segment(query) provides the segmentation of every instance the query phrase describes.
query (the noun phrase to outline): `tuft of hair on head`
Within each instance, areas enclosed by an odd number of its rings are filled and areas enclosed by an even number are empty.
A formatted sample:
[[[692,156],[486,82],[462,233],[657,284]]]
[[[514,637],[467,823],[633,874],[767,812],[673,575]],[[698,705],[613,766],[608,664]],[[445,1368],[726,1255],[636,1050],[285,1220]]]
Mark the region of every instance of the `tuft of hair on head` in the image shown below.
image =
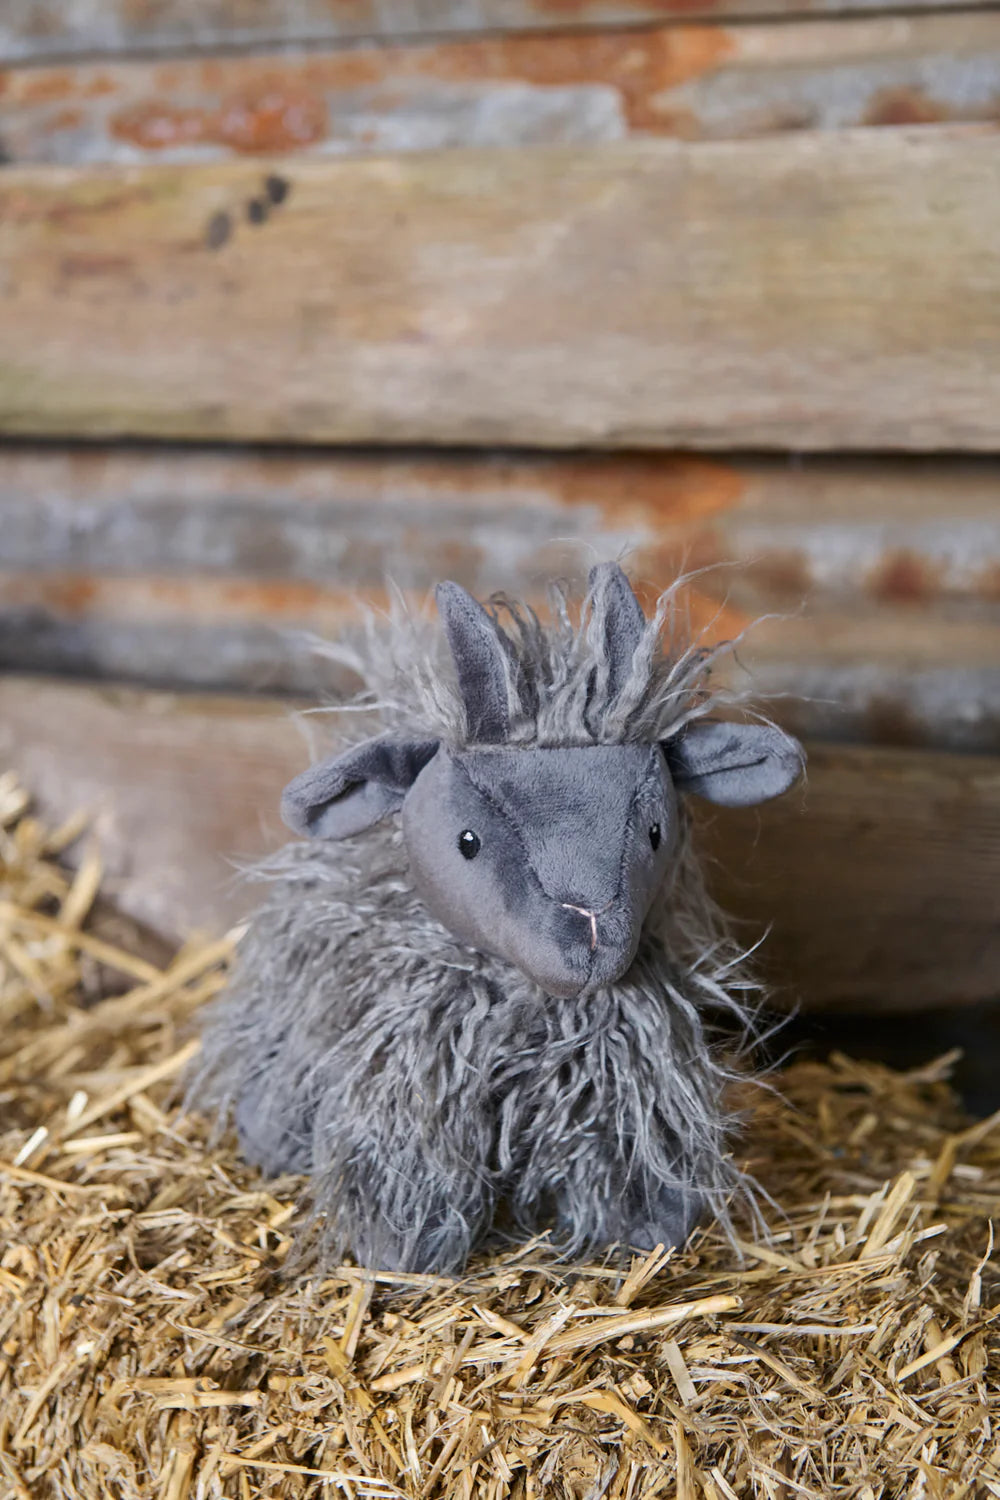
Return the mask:
[[[548,585],[546,618],[522,600],[497,592],[481,604],[456,583],[444,583],[435,591],[441,625],[412,610],[399,589],[391,588],[388,610],[359,609],[359,622],[344,643],[315,643],[319,653],[352,669],[364,685],[352,702],[329,707],[359,711],[358,735],[371,733],[373,720],[383,730],[442,740],[458,748],[478,743],[535,746],[646,743],[667,740],[716,706],[742,702],[744,693],[720,689],[709,681],[716,662],[734,650],[738,640],[709,643],[691,631],[684,597],[691,575],[682,575],[661,593],[647,619],[621,566],[608,562],[593,567],[582,591],[559,579]]]

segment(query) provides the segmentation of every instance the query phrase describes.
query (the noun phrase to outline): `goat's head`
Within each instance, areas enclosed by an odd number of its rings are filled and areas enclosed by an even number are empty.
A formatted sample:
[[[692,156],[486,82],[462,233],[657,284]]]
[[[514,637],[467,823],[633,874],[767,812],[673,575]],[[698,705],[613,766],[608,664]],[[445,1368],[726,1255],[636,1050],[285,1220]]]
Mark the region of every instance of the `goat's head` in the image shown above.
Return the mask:
[[[644,919],[676,853],[679,830],[678,792],[692,792],[725,806],[746,806],[782,794],[800,775],[803,753],[795,740],[771,726],[694,720],[666,741],[545,745],[512,743],[509,705],[519,667],[516,652],[494,617],[458,585],[447,582],[436,593],[465,706],[467,737],[462,746],[389,734],[371,739],[310,769],[289,785],[282,800],[283,817],[294,831],[324,840],[354,836],[399,810],[414,886],[430,912],[462,942],[509,960],[551,995],[567,997],[614,983],[634,960]],[[628,679],[648,624],[623,572],[607,563],[591,573],[591,597],[601,597],[603,701],[612,704]]]

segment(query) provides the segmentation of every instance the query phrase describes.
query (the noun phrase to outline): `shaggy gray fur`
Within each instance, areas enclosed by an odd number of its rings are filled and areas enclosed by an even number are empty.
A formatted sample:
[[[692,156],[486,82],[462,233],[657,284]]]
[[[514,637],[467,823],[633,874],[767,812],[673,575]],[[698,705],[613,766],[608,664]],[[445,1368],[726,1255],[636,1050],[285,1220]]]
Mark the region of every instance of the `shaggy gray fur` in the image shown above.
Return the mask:
[[[784,790],[801,768],[801,751],[771,727],[695,725],[714,704],[706,683],[712,653],[660,649],[671,593],[647,625],[619,568],[595,568],[578,629],[558,592],[551,628],[522,606],[498,600],[489,614],[452,584],[440,600],[455,667],[408,622],[398,621],[352,660],[366,674],[385,734],[299,777],[286,794],[286,816],[321,841],[288,846],[257,872],[269,884],[264,904],[241,945],[237,974],[207,1024],[201,1068],[188,1097],[235,1119],[246,1156],[269,1172],[308,1171],[332,1252],[384,1267],[454,1271],[498,1220],[524,1233],[549,1226],[568,1255],[618,1242],[641,1247],[682,1241],[705,1209],[725,1218],[740,1177],[727,1152],[731,1125],[723,1094],[738,1065],[737,1044],[726,1061],[708,1034],[706,1015],[727,1012],[738,1040],[747,1036],[752,985],[740,972],[741,954],[705,892],[673,781],[709,793],[717,775],[721,803],[752,800]],[[556,938],[576,977],[539,984],[540,961],[518,926],[535,929],[563,891],[558,848],[543,846],[546,825],[558,830],[573,789],[560,799],[557,747],[577,753],[595,745],[636,747],[621,762],[648,795],[647,759],[655,760],[665,837],[654,859],[647,841],[649,816],[629,791],[622,805],[636,827],[613,847],[599,817],[588,849],[586,809],[572,821],[574,881],[606,879],[608,857],[634,873],[616,878],[609,931],[566,913]],[[448,834],[429,874],[419,867],[440,795],[428,796],[445,760],[502,794],[504,818],[516,824],[518,777],[542,801],[530,811],[534,841],[517,836],[524,877],[511,878],[512,846],[482,847],[498,868],[471,939],[452,911],[462,902],[461,873],[491,869],[480,854],[466,868],[443,805],[440,820]],[[404,834],[388,814],[416,797],[430,807]],[[590,967],[591,933],[612,953],[604,969]],[[513,929],[507,939],[492,932],[491,910]],[[539,884],[524,909],[524,887]]]

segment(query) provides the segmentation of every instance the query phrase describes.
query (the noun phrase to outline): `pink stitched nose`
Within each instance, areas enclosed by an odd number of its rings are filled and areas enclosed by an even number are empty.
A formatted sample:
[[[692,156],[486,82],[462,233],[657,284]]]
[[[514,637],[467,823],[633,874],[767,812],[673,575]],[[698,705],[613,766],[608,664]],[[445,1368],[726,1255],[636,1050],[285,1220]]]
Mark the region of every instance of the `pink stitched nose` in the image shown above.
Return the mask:
[[[591,940],[590,947],[592,952],[597,949],[597,917],[607,910],[614,898],[610,899],[602,908],[594,910],[570,903],[559,903],[563,908],[571,910],[589,919],[591,930]]]

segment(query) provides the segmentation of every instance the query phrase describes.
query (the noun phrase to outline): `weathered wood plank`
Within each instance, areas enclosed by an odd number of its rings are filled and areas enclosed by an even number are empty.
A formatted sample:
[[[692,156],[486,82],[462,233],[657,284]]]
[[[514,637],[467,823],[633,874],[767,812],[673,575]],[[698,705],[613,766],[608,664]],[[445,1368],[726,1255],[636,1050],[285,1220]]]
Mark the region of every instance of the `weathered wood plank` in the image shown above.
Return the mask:
[[[350,676],[310,649],[308,634],[337,638],[355,617],[356,601],[352,593],[303,584],[242,579],[182,578],[105,579],[88,575],[31,576],[0,573],[0,668],[103,677],[160,685],[337,696],[357,686]],[[1000,752],[1000,621],[968,623],[914,609],[887,608],[858,616],[841,611],[812,618],[771,620],[753,627],[739,649],[738,663],[718,668],[718,679],[750,692],[771,715],[799,734],[865,742]],[[712,606],[706,594],[692,591],[688,598],[696,621],[705,625],[705,639],[730,638],[753,622],[731,605]]]
[[[36,61],[40,59],[155,52],[204,51],[268,45],[320,44],[370,38],[393,40],[495,32],[573,32],[598,27],[658,22],[671,17],[752,17],[881,10],[883,0],[656,0],[656,4],[634,0],[548,0],[395,0],[391,7],[374,0],[297,0],[293,7],[284,0],[159,0],[154,4],[135,4],[133,0],[19,0],[0,16],[0,59]],[[908,8],[966,9],[977,0],[909,0]]]
[[[536,597],[548,576],[581,576],[594,557],[628,553],[634,574],[651,594],[685,568],[699,570],[687,592],[694,624],[716,638],[735,636],[763,614],[783,617],[754,628],[739,654],[758,694],[786,694],[772,710],[802,734],[1000,752],[1000,466],[995,460],[719,460],[673,455],[331,455],[12,447],[0,453],[0,666],[189,686],[302,693],[340,691],[350,685],[307,651],[299,632],[337,635],[354,614],[356,592],[378,599],[389,576],[419,600],[445,571],[479,594],[499,588]]]
[[[701,828],[726,904],[747,918],[748,941],[773,920],[766,956],[786,999],[800,996],[809,1006],[866,1005],[883,1010],[957,1003],[995,995],[1000,948],[995,896],[1000,869],[1000,759],[813,746],[807,788],[757,813],[712,812]],[[254,895],[236,882],[230,861],[275,847],[282,837],[276,807],[280,786],[306,762],[309,753],[286,708],[269,703],[82,688],[8,677],[0,680],[0,760],[17,768],[36,790],[43,810],[58,818],[83,805],[93,807],[117,898],[128,914],[171,936],[220,926],[249,909]]]
[[[349,441],[637,446],[988,449],[1000,442],[1000,160],[990,131],[954,129],[802,134],[768,141],[690,145],[652,140],[605,147],[416,154],[370,160],[135,169],[8,169],[0,183],[0,244],[4,337],[0,382],[0,431]]]
[[[606,555],[631,548],[639,571],[660,578],[679,568],[739,567],[698,581],[711,600],[726,599],[745,615],[801,606],[849,609],[908,603],[979,618],[1000,606],[1000,459],[704,456],[672,453],[578,453],[258,449],[17,443],[0,447],[0,531],[6,568],[31,572],[89,572],[110,575],[195,574],[309,582],[332,588],[379,587],[387,574],[412,591],[431,588],[444,561],[475,592],[516,588],[566,569],[580,569],[592,544]]]
[[[1000,943],[996,893],[1000,876],[1000,759],[813,745],[809,747],[809,784],[798,807],[793,796],[760,809],[741,811],[728,821],[713,815],[705,840],[717,860],[718,894],[727,908],[745,915],[759,928],[774,918],[765,964],[788,998],[799,996],[806,1005],[901,1010],[996,998]]]
[[[380,587],[387,573],[411,591],[431,588],[444,562],[478,592],[515,587],[576,566],[592,539],[613,553],[624,547],[681,544],[694,528],[699,535],[747,499],[754,510],[786,504],[783,475],[788,472],[792,496],[799,493],[798,471],[781,461],[756,465],[673,454],[548,454],[401,450],[333,451],[17,444],[0,448],[0,524],[4,566],[15,571],[235,576],[316,584],[326,588]],[[922,490],[985,513],[1000,481],[1000,465],[973,460],[962,465],[903,465],[888,506],[906,507],[924,472],[943,476]],[[839,495],[855,482],[816,479]],[[976,494],[965,501],[967,472]],[[849,468],[870,476],[872,465]]]
[[[1000,621],[972,625],[943,615],[926,617],[919,607],[852,616],[841,615],[763,623],[752,632],[738,654],[754,689],[774,716],[799,734],[865,742],[995,752],[1000,750]]]
[[[0,144],[8,162],[69,164],[205,161],[268,151],[334,155],[448,147],[607,142],[649,134],[704,139],[751,137],[776,131],[970,120],[996,121],[1000,96],[1000,15],[986,12],[768,24],[664,26],[643,30],[517,35],[404,46],[367,46],[332,52],[92,63],[54,68],[11,68],[0,79]]]

